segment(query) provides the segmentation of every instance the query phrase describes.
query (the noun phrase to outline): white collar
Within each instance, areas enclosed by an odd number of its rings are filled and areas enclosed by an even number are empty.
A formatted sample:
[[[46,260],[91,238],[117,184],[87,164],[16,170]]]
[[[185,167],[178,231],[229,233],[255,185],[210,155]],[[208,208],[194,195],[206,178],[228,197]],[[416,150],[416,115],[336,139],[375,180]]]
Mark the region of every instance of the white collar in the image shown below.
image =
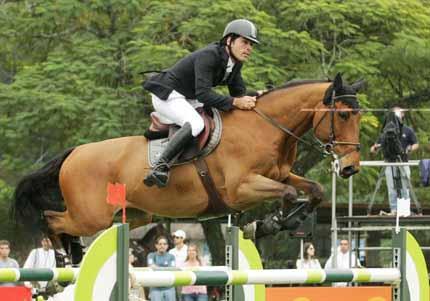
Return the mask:
[[[231,73],[233,68],[235,64],[230,56],[227,64],[226,71],[227,73]]]

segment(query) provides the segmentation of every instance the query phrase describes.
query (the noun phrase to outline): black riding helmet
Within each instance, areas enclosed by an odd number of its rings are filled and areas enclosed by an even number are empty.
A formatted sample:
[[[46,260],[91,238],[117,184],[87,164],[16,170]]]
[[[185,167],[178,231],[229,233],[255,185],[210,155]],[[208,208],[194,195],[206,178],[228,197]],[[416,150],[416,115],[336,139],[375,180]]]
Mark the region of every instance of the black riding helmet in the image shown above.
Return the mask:
[[[255,25],[250,21],[245,19],[236,19],[227,24],[224,31],[223,35],[223,39],[228,36],[232,34],[234,34],[240,36],[253,42],[257,44],[261,44],[260,43],[257,38],[257,29]]]

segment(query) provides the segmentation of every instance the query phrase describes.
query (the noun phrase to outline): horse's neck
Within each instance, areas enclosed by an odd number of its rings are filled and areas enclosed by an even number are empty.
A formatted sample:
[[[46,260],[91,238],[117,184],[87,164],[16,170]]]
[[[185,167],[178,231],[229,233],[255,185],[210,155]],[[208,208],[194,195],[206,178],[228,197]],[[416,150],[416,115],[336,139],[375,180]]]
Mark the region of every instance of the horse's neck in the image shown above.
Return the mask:
[[[313,117],[315,112],[313,111],[323,99],[324,93],[328,86],[328,85],[324,83],[322,84],[316,84],[300,86],[282,90],[276,91],[271,95],[267,95],[267,99],[263,98],[259,104],[260,110],[277,122],[291,130],[296,136],[301,136],[309,130],[312,126]]]

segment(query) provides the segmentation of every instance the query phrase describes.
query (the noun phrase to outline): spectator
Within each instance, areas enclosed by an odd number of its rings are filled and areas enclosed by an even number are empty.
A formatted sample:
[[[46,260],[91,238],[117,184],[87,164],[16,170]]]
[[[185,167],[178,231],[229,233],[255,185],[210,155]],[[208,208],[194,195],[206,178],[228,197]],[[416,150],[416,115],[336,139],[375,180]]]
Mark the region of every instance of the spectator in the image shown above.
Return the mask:
[[[137,282],[135,274],[133,272],[134,268],[133,264],[136,262],[136,258],[133,253],[133,249],[130,248],[129,251],[129,301],[141,301],[146,300],[145,295],[144,288],[141,286],[137,285]]]
[[[56,268],[56,264],[55,253],[52,247],[52,243],[48,237],[43,237],[40,241],[41,247],[32,250],[24,264],[23,268]],[[47,289],[48,283],[47,281],[39,281],[33,283],[35,287],[39,289],[44,292]],[[33,287],[32,282],[25,282],[26,287]]]
[[[397,211],[397,199],[400,198],[409,199],[408,183],[410,180],[410,166],[386,166],[385,171],[386,181],[390,206],[390,215],[396,215]],[[407,155],[417,150],[419,146],[416,135],[413,129],[404,124],[404,110],[397,106],[392,109],[402,125],[402,133],[400,141],[403,152]],[[380,136],[377,141],[370,149],[371,153],[375,153],[382,147],[382,136]],[[401,179],[401,189],[395,186],[395,179]],[[401,167],[406,174],[406,178],[402,178],[400,172]],[[402,195],[398,195],[398,190],[400,191]]]
[[[9,257],[10,251],[10,245],[9,241],[5,240],[0,240],[0,268],[19,268],[19,266],[16,260]],[[0,286],[15,286],[18,284],[16,283],[12,283],[2,282],[4,283],[0,283]]]
[[[187,251],[188,247],[184,242],[186,238],[186,233],[182,230],[179,229],[173,233],[174,244],[174,248],[173,248],[168,252],[171,254],[175,256],[176,266],[179,267],[183,266],[188,254]]]
[[[313,244],[309,242],[308,242],[304,244],[303,251],[303,259],[298,259],[296,263],[297,270],[298,269],[321,269],[321,266],[319,261],[315,256],[315,248]]]
[[[167,252],[168,244],[168,239],[164,236],[158,236],[155,242],[155,246],[157,251],[148,254],[147,261],[148,267],[175,267],[175,256]],[[150,289],[150,297],[151,301],[175,301],[176,299],[175,289],[172,287],[154,287]]]
[[[360,263],[357,259],[354,253],[350,253],[350,245],[348,239],[341,239],[340,244],[337,250],[336,257],[336,267],[334,264],[333,257],[333,253],[329,258],[326,263],[324,268],[327,269],[335,268],[338,269],[345,269],[361,267]],[[333,286],[339,286],[337,287],[347,286],[347,283],[342,283],[334,283]]]
[[[182,294],[183,301],[207,301],[208,299],[207,290],[206,286],[202,285],[196,285],[194,286],[187,286],[183,287],[181,292]],[[200,258],[198,249],[195,244],[190,244],[188,247],[187,256],[183,266],[186,267],[192,267],[203,266],[202,260]]]
[[[175,256],[176,266],[177,267],[182,267],[187,257],[187,254],[188,246],[184,243],[186,238],[186,234],[183,230],[179,229],[173,233],[174,246],[170,251],[169,249],[169,253]],[[182,287],[176,287],[176,295],[178,300],[181,300],[181,295]]]

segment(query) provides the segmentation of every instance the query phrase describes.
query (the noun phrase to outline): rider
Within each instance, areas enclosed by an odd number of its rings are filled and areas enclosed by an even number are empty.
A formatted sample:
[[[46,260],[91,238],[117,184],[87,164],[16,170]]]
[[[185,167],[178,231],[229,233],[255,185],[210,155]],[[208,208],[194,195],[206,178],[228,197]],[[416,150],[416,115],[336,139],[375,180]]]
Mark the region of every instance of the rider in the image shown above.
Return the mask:
[[[177,124],[181,127],[170,140],[155,166],[145,178],[144,183],[148,186],[166,187],[168,180],[170,167],[175,158],[192,139],[200,134],[204,128],[203,118],[197,113],[196,108],[204,106],[208,108],[213,107],[223,111],[228,111],[235,108],[249,111],[255,107],[256,96],[245,96],[246,90],[241,74],[242,64],[250,57],[254,44],[259,44],[256,26],[250,21],[243,19],[237,19],[226,25],[221,41],[209,45],[188,55],[179,61],[172,67],[152,77],[144,83],[144,88],[151,92],[153,106],[161,122],[169,124]],[[211,89],[218,85],[227,85],[231,96],[220,95]]]

